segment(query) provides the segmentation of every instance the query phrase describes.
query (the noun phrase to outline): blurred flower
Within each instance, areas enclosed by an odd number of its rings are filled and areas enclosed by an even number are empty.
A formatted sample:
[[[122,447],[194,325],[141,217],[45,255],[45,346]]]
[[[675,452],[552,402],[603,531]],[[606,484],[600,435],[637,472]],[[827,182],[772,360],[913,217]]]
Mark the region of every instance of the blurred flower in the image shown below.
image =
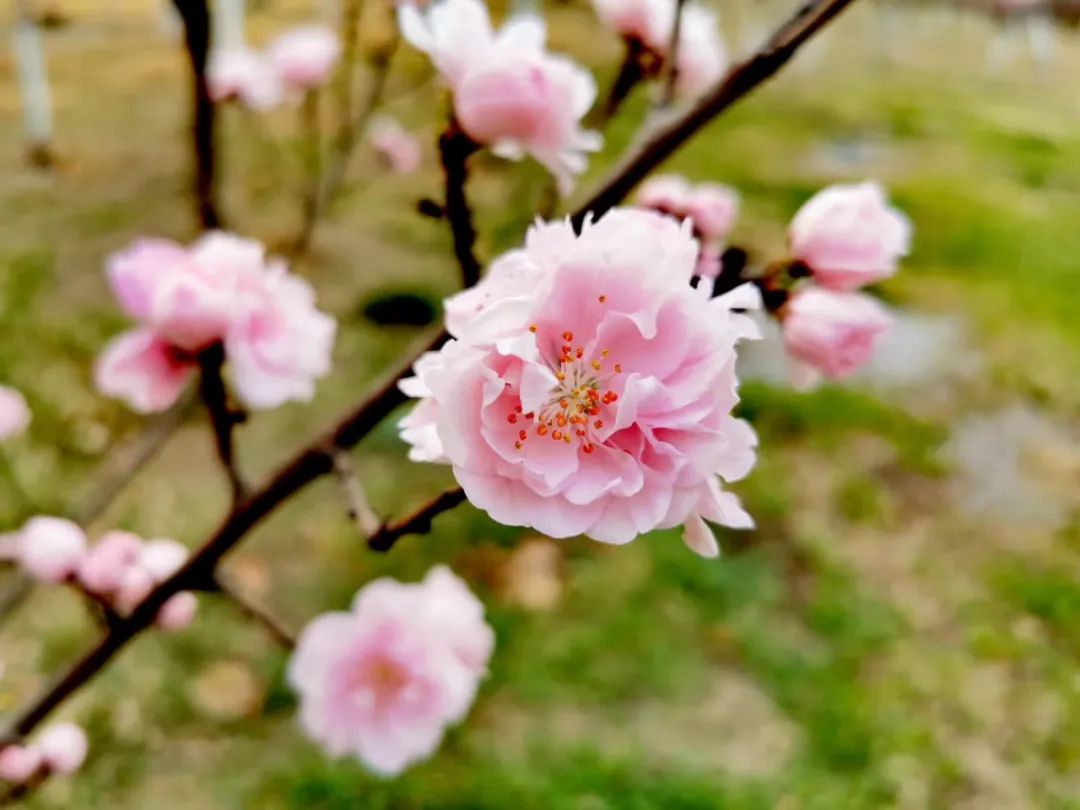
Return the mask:
[[[871,358],[876,343],[891,323],[891,317],[875,299],[859,293],[833,291],[810,286],[795,292],[780,312],[785,349],[794,362],[793,381],[798,388],[811,388],[823,376],[834,379],[846,378]]]
[[[108,274],[114,293],[126,311],[145,325],[115,339],[99,359],[94,376],[101,392],[125,400],[135,411],[161,411],[174,403],[197,367],[197,353],[222,342],[238,394],[250,407],[270,408],[292,399],[311,399],[314,391],[314,379],[327,374],[336,326],[333,320],[315,309],[314,295],[308,283],[288,273],[285,262],[267,257],[261,243],[217,231],[204,235],[186,249],[164,240],[140,240],[108,260]]]
[[[494,635],[483,619],[483,607],[460,579],[443,566],[438,566],[420,584],[403,584],[390,579],[374,580],[357,593],[350,612],[327,613],[315,619],[304,629],[289,667],[288,678],[300,696],[300,720],[306,732],[332,756],[353,755],[374,772],[390,776],[431,755],[440,743],[446,727],[462,720],[471,705],[493,649]]]
[[[706,183],[691,185],[685,178],[675,175],[660,175],[645,182],[636,196],[637,205],[672,216],[679,220],[688,219],[701,243],[701,250],[696,275],[715,277],[720,271],[720,256],[724,243],[733,227],[739,208],[739,196],[734,189],[720,184]]]
[[[581,130],[581,120],[596,98],[596,85],[590,73],[571,61],[544,51],[545,23],[533,14],[521,14],[506,22],[498,33],[493,32],[486,7],[480,0],[445,0],[423,12],[411,5],[398,6],[399,24],[405,40],[428,54],[453,93],[455,114],[463,130],[473,141],[490,147],[498,156],[516,160],[528,153],[555,175],[563,194],[570,192],[574,177],[586,168],[585,153],[599,150],[603,140],[598,133]]]
[[[320,25],[310,25],[297,28],[282,34],[269,45],[266,51],[266,57],[275,68],[285,86],[293,91],[305,92],[324,85],[331,79],[342,52],[341,42],[333,29]]]
[[[406,422],[405,439],[419,439],[421,455],[448,460],[471,502],[505,525],[528,525],[556,538],[583,533],[603,542],[627,543],[643,532],[685,524],[693,529],[685,536],[695,551],[711,557],[718,551],[701,518],[741,529],[753,525],[736,496],[721,489],[720,480],[733,481],[745,476],[754,464],[756,438],[748,424],[729,415],[736,402],[735,347],[740,338],[757,335],[750,318],[731,310],[758,306],[757,290],[746,285],[714,300],[688,284],[697,264],[698,246],[688,227],[649,211],[616,209],[576,234],[570,222],[539,225],[530,230],[524,247],[497,260],[478,287],[447,301],[448,327],[455,338],[438,353],[424,357],[401,388],[422,401]]]
[[[912,228],[907,217],[889,205],[883,190],[877,183],[867,182],[854,185],[835,185],[818,192],[800,208],[791,223],[789,230],[790,249],[793,256],[811,268],[815,280],[823,286],[842,291],[849,291],[890,276],[896,272],[898,260],[909,252]]]
[[[42,754],[36,747],[16,744],[10,744],[0,749],[0,779],[17,784],[24,783],[38,772],[42,764]]]
[[[28,427],[32,417],[24,396],[16,389],[6,386],[0,385],[0,442],[22,435]]]
[[[47,728],[38,736],[37,747],[45,764],[52,773],[64,775],[72,774],[80,768],[85,760],[88,749],[87,737],[84,732],[78,725],[71,723],[58,723]]]
[[[177,632],[189,626],[194,619],[198,609],[198,600],[194,593],[188,592],[182,592],[172,597],[161,607],[156,618],[156,625],[162,630],[169,632]]]
[[[19,561],[22,567],[29,575],[42,582],[59,583],[75,573],[84,558],[86,547],[86,536],[79,526],[67,519],[45,516],[30,518],[20,531],[18,546]]]
[[[124,572],[129,568],[137,564],[142,550],[142,540],[135,535],[125,531],[110,531],[101,536],[85,556],[77,572],[78,582],[90,593],[101,596],[112,594],[120,588]]]
[[[371,123],[369,136],[373,147],[381,160],[392,172],[402,174],[410,173],[419,168],[421,160],[421,148],[415,137],[402,128],[398,122],[386,116],[381,116]]]
[[[207,65],[207,80],[210,97],[216,103],[236,101],[258,112],[264,112],[281,104],[284,94],[282,79],[276,66],[265,56],[246,47],[212,52]]]

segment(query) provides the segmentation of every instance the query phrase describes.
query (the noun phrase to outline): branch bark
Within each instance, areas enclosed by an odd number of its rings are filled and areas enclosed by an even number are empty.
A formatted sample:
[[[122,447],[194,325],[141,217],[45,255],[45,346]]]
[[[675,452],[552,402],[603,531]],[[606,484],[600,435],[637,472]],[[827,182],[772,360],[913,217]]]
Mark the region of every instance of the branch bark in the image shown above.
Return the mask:
[[[216,177],[216,125],[215,106],[209,95],[206,70],[210,50],[211,22],[207,0],[173,0],[183,22],[185,45],[192,81],[192,102],[193,106],[192,137],[194,164],[194,189],[198,218],[203,229],[215,229],[223,226],[217,200]]]
[[[431,531],[433,518],[463,503],[466,499],[463,489],[458,487],[443,492],[405,518],[392,523],[384,524],[368,540],[368,548],[374,551],[386,552],[392,549],[400,537],[411,534],[423,534]]]
[[[474,253],[476,234],[465,190],[468,177],[468,159],[479,147],[460,127],[455,120],[451,120],[445,132],[440,136],[438,144],[445,182],[444,212],[452,233],[454,251],[461,273],[463,286],[467,288],[479,282],[481,266]]]
[[[576,227],[580,228],[587,217],[601,215],[624,199],[636,185],[707,124],[775,74],[786,64],[801,46],[851,4],[855,0],[808,0],[795,14],[775,32],[759,51],[731,68],[722,80],[685,113],[665,123],[645,138],[644,142],[623,160],[571,217]]]
[[[198,359],[200,367],[199,394],[210,418],[217,456],[229,482],[234,505],[243,499],[246,489],[236,461],[233,432],[236,425],[243,420],[243,415],[230,407],[223,377],[224,349],[219,342],[199,353]]]

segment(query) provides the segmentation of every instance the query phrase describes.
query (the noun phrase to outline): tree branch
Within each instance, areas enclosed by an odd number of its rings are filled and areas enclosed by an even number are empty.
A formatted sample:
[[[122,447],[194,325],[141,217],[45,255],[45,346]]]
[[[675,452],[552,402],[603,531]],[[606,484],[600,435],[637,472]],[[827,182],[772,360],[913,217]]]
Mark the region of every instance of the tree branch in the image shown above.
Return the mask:
[[[636,185],[702,128],[780,70],[802,45],[855,0],[808,0],[754,55],[732,67],[721,81],[685,113],[663,124],[646,138],[643,143],[623,160],[591,196],[571,217],[578,229],[589,215],[600,216],[625,198]]]
[[[172,0],[183,22],[186,51],[191,70],[193,107],[192,138],[195,167],[194,189],[199,222],[205,230],[223,227],[217,202],[215,158],[216,150],[215,107],[210,97],[206,74],[206,67],[210,49],[211,23],[207,0]]]
[[[658,107],[663,108],[669,107],[674,101],[678,76],[678,58],[683,20],[683,12],[686,0],[676,0],[673,24],[665,61],[663,67],[663,75],[661,92],[659,98]]]
[[[344,449],[334,453],[334,467],[347,500],[349,517],[354,523],[359,533],[364,537],[370,537],[379,530],[380,526],[379,518],[370,507],[365,493],[356,473],[349,454]]]
[[[240,614],[261,626],[274,641],[286,650],[292,650],[296,644],[296,637],[283,623],[266,608],[253,601],[236,588],[237,587],[219,574],[214,577],[213,592],[218,593],[234,606]]]
[[[644,78],[646,74],[643,63],[646,52],[641,42],[635,38],[626,38],[625,43],[625,52],[623,61],[604,101],[596,120],[597,129],[602,129],[613,119],[633,90]]]
[[[219,461],[228,478],[234,505],[243,499],[246,489],[235,458],[233,432],[234,426],[243,420],[243,415],[229,407],[227,391],[221,374],[225,358],[223,345],[219,342],[199,353],[198,360],[200,367],[199,394],[210,418],[215,441],[215,447]]]
[[[400,537],[411,534],[424,534],[432,531],[432,522],[435,517],[463,503],[466,499],[463,489],[458,487],[443,492],[405,518],[391,523],[384,523],[368,540],[368,548],[374,551],[386,552],[392,549]]]
[[[460,267],[463,285],[466,289],[479,282],[481,266],[474,253],[476,233],[472,220],[472,215],[464,189],[468,178],[467,160],[479,147],[460,127],[453,119],[439,139],[438,146],[445,179],[444,211],[452,233],[455,256]]]

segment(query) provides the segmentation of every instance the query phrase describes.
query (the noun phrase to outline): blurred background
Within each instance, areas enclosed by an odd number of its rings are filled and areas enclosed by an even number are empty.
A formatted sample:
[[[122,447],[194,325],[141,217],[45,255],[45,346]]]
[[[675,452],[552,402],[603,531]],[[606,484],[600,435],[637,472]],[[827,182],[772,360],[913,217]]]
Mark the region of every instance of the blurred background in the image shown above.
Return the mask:
[[[62,711],[87,725],[92,758],[78,778],[52,781],[27,802],[33,808],[775,808],[1080,808],[1080,35],[1040,8],[862,0],[776,78],[701,134],[665,168],[738,188],[744,205],[732,242],[760,256],[780,256],[789,217],[820,186],[877,178],[915,223],[915,253],[882,289],[899,322],[872,365],[851,384],[794,394],[775,341],[745,352],[742,412],[761,432],[760,464],[738,490],[760,525],[753,533],[722,533],[723,559],[703,562],[665,531],[618,549],[584,540],[555,542],[495,524],[467,505],[440,519],[430,536],[405,538],[389,556],[366,551],[332,479],[316,484],[265,523],[226,565],[235,582],[297,629],[318,613],[344,607],[358,586],[382,574],[415,581],[433,562],[446,561],[482,596],[499,639],[491,673],[467,722],[452,732],[435,758],[389,783],[367,776],[356,763],[329,761],[300,734],[282,675],[287,656],[229,606],[204,597],[196,625],[178,636],[145,635]],[[103,258],[141,234],[188,240],[197,233],[189,193],[189,78],[168,3],[151,0],[41,0],[55,126],[48,170],[28,160],[9,37],[0,51],[0,380],[24,391],[36,416],[28,437],[5,447],[0,483],[0,530],[14,528],[33,513],[77,514],[159,425],[95,394],[89,374],[96,352],[126,324],[104,285]],[[445,226],[416,214],[416,200],[441,194],[434,142],[446,109],[424,57],[402,46],[392,57],[386,108],[424,143],[424,169],[406,177],[385,174],[366,145],[359,145],[344,194],[297,265],[341,324],[334,374],[320,384],[317,401],[257,415],[238,434],[243,467],[255,481],[317,433],[420,340],[458,279]],[[229,227],[281,249],[296,230],[305,149],[294,111],[260,115],[222,110],[221,188]],[[95,525],[197,543],[228,508],[206,424],[193,413]],[[84,648],[97,631],[78,598],[59,589],[39,589],[14,601],[15,578],[0,570],[0,715],[13,709]],[[485,258],[518,244],[547,187],[542,169],[479,157],[470,186]],[[410,464],[390,419],[353,454],[371,500],[382,514],[399,515],[451,483],[447,469]],[[583,1],[547,4],[553,46],[594,69],[602,92],[616,73],[622,49]],[[749,53],[796,2],[716,1],[732,56]],[[263,0],[249,9],[247,38],[258,45],[286,27],[334,14],[329,3]],[[609,147],[579,186],[581,196],[630,142],[651,101],[639,90],[608,131]],[[395,29],[386,0],[366,0],[360,34],[363,53],[385,48]]]

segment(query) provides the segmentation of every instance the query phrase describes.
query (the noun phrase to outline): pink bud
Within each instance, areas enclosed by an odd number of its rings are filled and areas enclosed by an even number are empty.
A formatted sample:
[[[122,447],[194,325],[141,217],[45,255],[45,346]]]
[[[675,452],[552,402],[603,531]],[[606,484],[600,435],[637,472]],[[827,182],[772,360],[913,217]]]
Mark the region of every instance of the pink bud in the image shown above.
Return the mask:
[[[181,568],[188,556],[187,548],[175,540],[167,539],[154,539],[143,543],[139,556],[138,563],[151,577],[155,583],[160,583],[172,576],[175,572]]]
[[[140,566],[136,565],[127,568],[124,573],[114,601],[114,608],[122,615],[129,615],[138,604],[142,602],[153,589],[154,581],[150,574]]]
[[[0,441],[17,437],[25,432],[31,420],[31,415],[25,399],[21,393],[15,389],[7,386],[0,386]]]
[[[156,618],[156,624],[162,630],[168,632],[175,632],[185,629],[193,620],[197,611],[198,603],[197,597],[192,592],[182,592],[169,599],[161,608]]]
[[[122,531],[112,531],[103,535],[92,547],[80,566],[78,572],[78,580],[89,592],[101,595],[111,594],[119,590],[126,571],[139,560],[142,544],[141,540],[136,535]]]
[[[59,723],[49,727],[38,737],[38,747],[46,765],[52,772],[65,775],[73,773],[79,769],[85,760],[88,748],[88,743],[85,733],[78,725],[71,723]]]
[[[40,581],[56,583],[61,582],[76,571],[85,555],[86,538],[81,528],[70,520],[52,517],[41,516],[33,518],[25,524],[21,532],[19,556],[23,568],[32,576]]]
[[[42,755],[36,747],[15,744],[4,747],[0,752],[0,779],[17,784],[25,782],[35,775],[41,766],[42,762]]]
[[[418,169],[421,161],[421,151],[419,143],[393,119],[383,116],[372,122],[370,133],[371,143],[381,160],[392,172],[402,174],[410,173]]]

